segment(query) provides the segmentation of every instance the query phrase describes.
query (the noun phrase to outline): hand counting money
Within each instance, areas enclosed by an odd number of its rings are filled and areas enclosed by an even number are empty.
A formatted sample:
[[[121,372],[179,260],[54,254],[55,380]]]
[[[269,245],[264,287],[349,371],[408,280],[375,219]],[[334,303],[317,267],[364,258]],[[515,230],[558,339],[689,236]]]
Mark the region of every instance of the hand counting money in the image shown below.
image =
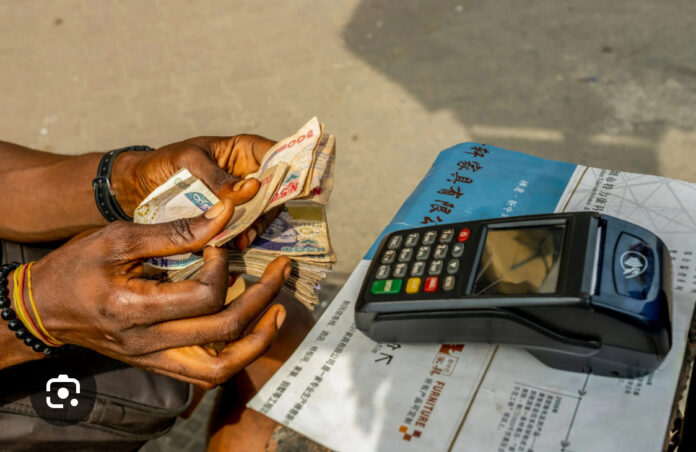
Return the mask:
[[[257,171],[247,176],[259,179],[261,185],[256,195],[246,203],[235,207],[234,215],[224,230],[208,243],[213,246],[222,246],[252,225],[262,214],[279,205],[286,204],[284,210],[245,252],[230,252],[230,271],[260,276],[267,265],[277,256],[286,255],[293,260],[293,270],[284,288],[310,309],[317,303],[316,287],[337,260],[330,242],[324,207],[332,191],[335,156],[335,137],[323,132],[323,125],[314,117],[295,134],[280,141],[267,151]],[[200,215],[218,202],[217,196],[186,169],[182,169],[150,194],[136,209],[134,219],[135,223],[152,224]],[[146,260],[146,265],[167,273],[168,279],[175,281],[196,277],[203,264],[202,258],[194,253]]]

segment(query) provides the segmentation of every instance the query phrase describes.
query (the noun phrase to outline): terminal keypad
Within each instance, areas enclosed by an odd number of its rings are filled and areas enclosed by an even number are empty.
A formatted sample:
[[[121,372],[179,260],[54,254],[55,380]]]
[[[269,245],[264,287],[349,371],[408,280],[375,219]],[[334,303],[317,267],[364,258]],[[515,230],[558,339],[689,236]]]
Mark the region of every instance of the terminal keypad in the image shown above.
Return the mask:
[[[393,233],[377,258],[381,264],[376,269],[375,280],[371,288],[372,295],[392,295],[402,292],[409,294],[444,292],[453,291],[459,277],[460,261],[465,249],[461,231],[457,231],[453,228],[439,230],[435,229],[418,232]]]

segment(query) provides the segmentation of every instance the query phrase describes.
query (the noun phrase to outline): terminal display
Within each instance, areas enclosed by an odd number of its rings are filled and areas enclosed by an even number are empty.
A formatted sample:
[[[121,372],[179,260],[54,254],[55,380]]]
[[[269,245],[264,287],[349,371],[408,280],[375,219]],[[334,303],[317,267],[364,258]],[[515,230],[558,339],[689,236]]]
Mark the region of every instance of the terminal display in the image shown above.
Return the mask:
[[[565,225],[551,225],[553,226],[489,230],[486,235],[472,291],[473,295],[516,295],[542,293],[554,293],[557,288]]]

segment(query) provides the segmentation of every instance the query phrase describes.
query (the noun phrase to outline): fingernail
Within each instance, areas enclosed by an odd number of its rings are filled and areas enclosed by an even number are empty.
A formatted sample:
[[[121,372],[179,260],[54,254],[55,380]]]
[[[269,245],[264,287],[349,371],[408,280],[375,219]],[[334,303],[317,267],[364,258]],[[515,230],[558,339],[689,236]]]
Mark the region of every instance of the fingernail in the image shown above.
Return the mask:
[[[276,317],[276,323],[277,329],[280,329],[283,324],[286,317],[286,313],[284,309],[280,309]]]
[[[251,229],[247,234],[248,244],[249,247],[254,241],[257,236],[257,233],[255,229]]]
[[[204,217],[207,219],[212,219],[216,217],[222,213],[225,209],[225,205],[223,201],[221,200],[211,208],[205,212]]]
[[[284,279],[286,280],[289,278],[292,268],[292,262],[288,263],[284,271]]]

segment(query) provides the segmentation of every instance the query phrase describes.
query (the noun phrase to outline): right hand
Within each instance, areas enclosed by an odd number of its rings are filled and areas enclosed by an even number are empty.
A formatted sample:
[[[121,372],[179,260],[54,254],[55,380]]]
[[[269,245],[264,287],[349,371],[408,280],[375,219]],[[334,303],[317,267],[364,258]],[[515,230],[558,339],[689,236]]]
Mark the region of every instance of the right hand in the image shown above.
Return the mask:
[[[112,174],[112,185],[121,206],[131,217],[135,209],[149,193],[165,182],[181,168],[186,168],[206,185],[220,198],[236,190],[248,190],[256,192],[260,182],[250,177],[240,188],[240,183],[250,174],[258,170],[265,154],[276,142],[257,135],[241,134],[229,137],[197,137],[174,143],[161,147],[152,152],[131,151],[122,153],[115,159]],[[249,228],[235,238],[234,243],[240,250],[245,249],[268,225],[282,211],[282,207],[278,207],[263,215]]]
[[[281,257],[271,262],[260,280],[227,306],[224,306],[228,279],[227,251],[223,248],[206,247],[203,254],[205,263],[197,279],[178,282],[161,282],[142,278],[142,259],[198,251],[227,224],[234,210],[234,205],[247,202],[249,193],[234,192],[201,216],[153,225],[114,222],[102,229],[80,235],[35,263],[32,269],[32,288],[38,311],[48,332],[61,342],[82,346],[130,364],[208,388],[222,383],[263,354],[273,342],[286,314],[282,305],[272,306],[262,315],[251,331],[247,330],[276,296],[290,272],[290,259]],[[202,345],[225,341],[225,347],[216,354]]]

